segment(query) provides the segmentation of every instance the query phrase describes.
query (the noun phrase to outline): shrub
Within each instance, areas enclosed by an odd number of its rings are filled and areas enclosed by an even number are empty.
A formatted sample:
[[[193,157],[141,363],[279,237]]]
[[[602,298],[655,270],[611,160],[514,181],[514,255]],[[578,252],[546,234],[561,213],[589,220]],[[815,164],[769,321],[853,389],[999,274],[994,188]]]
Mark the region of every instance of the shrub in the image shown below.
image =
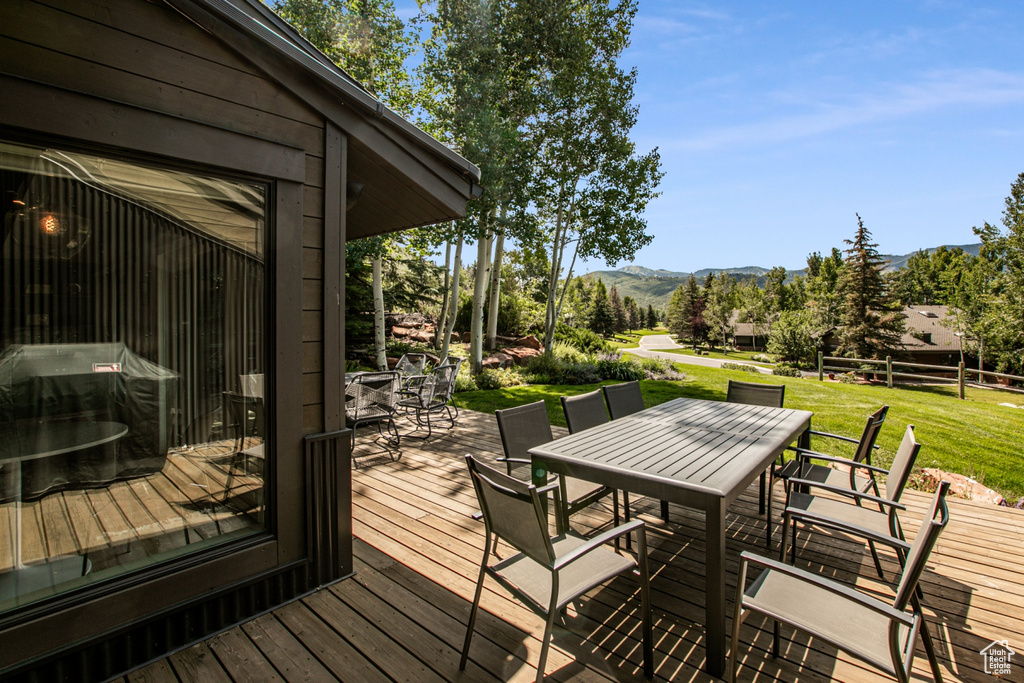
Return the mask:
[[[527,373],[533,377],[533,383],[539,383],[543,384],[552,383],[558,383],[565,364],[561,362],[552,354],[545,353],[534,357],[529,360],[526,367]]]
[[[552,350],[552,354],[556,360],[562,363],[578,363],[583,362],[587,359],[585,354],[574,346],[565,341],[556,341],[553,346]]]
[[[470,372],[469,363],[463,363],[457,376],[456,375],[454,390],[457,393],[467,391],[473,391],[478,389],[476,382]]]
[[[779,319],[773,326],[767,346],[767,351],[783,360],[801,363],[810,363],[814,362],[817,350],[812,334],[813,330],[813,319],[810,311],[786,311],[781,314]]]
[[[773,358],[765,354],[756,354],[751,357],[751,360],[755,362],[771,363],[775,362]]]
[[[585,354],[595,354],[609,352],[612,347],[597,334],[589,329],[571,327],[560,323],[556,328],[555,340],[564,342],[574,347]]]
[[[602,379],[606,379],[622,381],[632,381],[646,378],[646,374],[643,369],[637,366],[628,360],[615,356],[607,356],[599,359],[596,364],[598,373]]]
[[[516,370],[510,368],[508,369],[485,369],[475,378],[477,387],[482,390],[488,390],[505,388],[522,385],[524,383],[522,378]]]
[[[759,370],[755,366],[726,362],[721,364],[721,369],[736,370],[751,373],[759,373]]]
[[[588,362],[582,362],[580,363],[569,363],[564,366],[557,380],[558,383],[567,384],[591,384],[600,382],[602,378],[597,364]]]
[[[848,372],[842,374],[838,376],[839,382],[847,384],[855,384],[859,382],[854,372]]]
[[[777,376],[794,377],[802,377],[802,374],[799,369],[793,367],[783,366],[777,366],[773,369],[772,374]]]
[[[676,371],[673,362],[667,359],[655,358],[642,358],[631,354],[629,357],[631,363],[638,366],[643,372],[647,379],[656,380],[680,380],[685,378],[685,374]]]

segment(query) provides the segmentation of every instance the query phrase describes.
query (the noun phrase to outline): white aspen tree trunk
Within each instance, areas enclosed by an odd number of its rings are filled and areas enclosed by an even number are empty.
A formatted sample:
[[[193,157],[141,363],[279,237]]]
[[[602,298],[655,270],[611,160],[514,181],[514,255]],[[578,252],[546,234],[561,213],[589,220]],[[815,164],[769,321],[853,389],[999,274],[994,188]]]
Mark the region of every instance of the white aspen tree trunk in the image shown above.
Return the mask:
[[[382,282],[382,259],[378,257],[372,260],[372,288],[374,304],[374,341],[377,370],[387,370],[387,363],[385,349],[384,316],[384,306]]]
[[[493,351],[496,347],[498,312],[500,304],[501,263],[503,254],[504,230],[498,232],[495,241],[493,262],[491,267],[490,290],[487,323],[487,331],[488,349]],[[505,208],[502,207],[502,218],[505,218]]]
[[[440,349],[445,329],[447,325],[447,312],[450,293],[450,282],[451,276],[450,272],[451,258],[451,241],[447,241],[446,245],[443,296],[437,323],[435,330],[434,343],[433,345],[435,350]]]
[[[552,261],[550,270],[545,323],[545,336],[544,345],[546,354],[552,351],[557,320],[557,307],[556,302],[558,295],[557,287],[558,277],[561,270],[561,262],[564,249],[564,236],[565,230],[563,222],[564,216],[563,206],[559,206],[556,221],[556,230],[553,240]]]
[[[481,236],[477,242],[478,250],[474,283],[474,289],[472,306],[470,360],[472,374],[478,374],[482,368],[483,332],[483,312],[485,292],[488,281],[489,241],[488,236]]]
[[[448,317],[442,341],[441,358],[446,359],[449,353],[450,342],[457,315],[459,300],[459,291],[461,275],[461,258],[463,243],[463,236],[460,231],[457,241],[453,265]]]

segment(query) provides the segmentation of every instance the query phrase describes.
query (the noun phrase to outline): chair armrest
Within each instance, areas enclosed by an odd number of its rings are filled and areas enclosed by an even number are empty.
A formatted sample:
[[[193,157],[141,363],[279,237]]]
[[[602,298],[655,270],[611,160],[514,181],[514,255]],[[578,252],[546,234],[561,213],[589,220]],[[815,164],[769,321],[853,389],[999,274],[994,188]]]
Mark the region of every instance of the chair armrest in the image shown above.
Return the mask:
[[[792,477],[789,481],[791,485],[801,486],[811,488],[816,488],[828,491],[842,495],[876,503],[897,510],[906,510],[906,506],[895,501],[850,489]]]
[[[846,585],[835,582],[821,576],[781,562],[754,554],[749,551],[743,551],[741,555],[741,572],[746,568],[742,565],[752,564],[796,578],[823,589],[861,605],[892,620],[897,621],[908,627],[913,625],[914,617],[900,610],[871,596],[857,591]]]
[[[505,457],[503,456],[496,458],[496,461],[501,462],[510,462],[520,464],[532,464],[532,459],[515,458]]]
[[[838,519],[821,515],[817,515],[798,508],[787,508],[784,512],[784,524],[795,518],[799,521],[837,530],[841,532],[855,535],[893,547],[908,551],[911,547],[910,543],[889,534],[882,534],[867,528]]]
[[[805,449],[795,448],[797,454],[797,458],[801,460],[811,459],[837,463],[864,470],[886,474],[890,473],[887,469],[866,463],[856,461],[838,456],[832,456]]]
[[[586,543],[555,559],[551,569],[556,571],[561,569],[616,538],[627,534],[635,530],[643,530],[645,526],[643,520],[635,519],[589,539]]]
[[[859,440],[853,438],[826,432],[811,430],[807,430],[807,433],[816,436],[820,436],[855,444],[859,443]]]

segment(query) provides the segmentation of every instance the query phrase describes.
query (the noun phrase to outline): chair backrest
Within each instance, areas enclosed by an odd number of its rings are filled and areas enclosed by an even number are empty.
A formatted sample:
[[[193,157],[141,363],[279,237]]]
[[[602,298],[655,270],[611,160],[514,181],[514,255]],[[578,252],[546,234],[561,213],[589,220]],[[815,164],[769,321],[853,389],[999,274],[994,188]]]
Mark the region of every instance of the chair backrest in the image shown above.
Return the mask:
[[[426,373],[426,355],[419,353],[411,353],[405,354],[400,358],[395,367],[395,371],[399,372],[402,376],[409,375],[421,375]]]
[[[612,420],[620,418],[643,410],[645,407],[639,381],[632,381],[602,387],[606,403]]]
[[[264,374],[247,374],[239,376],[242,395],[249,398],[264,398]]]
[[[728,385],[726,402],[782,408],[784,403],[785,385],[753,383],[729,380]]]
[[[885,497],[893,501],[898,501],[908,481],[920,449],[920,445],[916,440],[913,425],[908,425],[898,451],[893,461],[886,479],[885,490]]]
[[[609,421],[604,399],[600,390],[596,390],[587,393],[569,397],[561,396],[561,402],[568,428],[570,433],[575,433],[585,429],[603,424]]]
[[[436,366],[432,371],[428,380],[433,386],[432,398],[434,402],[442,402],[446,403],[451,397],[454,392],[455,384],[455,380],[462,361],[460,358],[456,364],[445,364]]]
[[[925,568],[927,561],[939,535],[949,522],[949,512],[945,499],[950,483],[942,480],[937,489],[928,513],[924,519],[909,552],[897,590],[894,606],[901,611],[905,609],[912,597]]]
[[[529,449],[552,441],[553,437],[545,403],[542,399],[536,402],[502,410],[496,410],[495,413],[506,459],[530,460]],[[523,463],[506,462],[508,475],[526,480],[530,478],[530,465]]]
[[[368,372],[355,376],[350,384],[346,388],[346,415],[353,420],[358,420],[371,415],[393,414],[396,409],[398,391],[400,387],[400,374],[394,370],[384,372]]]
[[[471,455],[466,455],[471,477],[475,488],[486,528],[510,545],[542,565],[551,566],[555,557],[548,531],[547,519],[535,486],[515,479],[481,462]]]
[[[261,416],[257,411],[260,401],[255,398],[246,396],[238,392],[224,391],[227,413],[223,423],[225,428],[235,435],[236,447],[246,438],[261,432]],[[249,421],[249,410],[254,411],[254,419]]]
[[[882,426],[885,420],[889,406],[884,405],[868,417],[859,443],[854,456],[855,462],[863,462],[871,464],[871,455],[879,433]]]

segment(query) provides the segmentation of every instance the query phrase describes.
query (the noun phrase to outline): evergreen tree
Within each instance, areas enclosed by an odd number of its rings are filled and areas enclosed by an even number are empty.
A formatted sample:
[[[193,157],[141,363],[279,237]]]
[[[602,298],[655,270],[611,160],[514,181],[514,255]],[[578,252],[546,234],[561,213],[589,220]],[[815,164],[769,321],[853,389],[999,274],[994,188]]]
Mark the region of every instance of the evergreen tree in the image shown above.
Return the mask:
[[[695,351],[699,343],[705,342],[708,337],[708,326],[705,320],[704,315],[706,305],[704,296],[694,276],[691,274],[686,284],[685,297],[686,308],[685,312],[686,318],[686,328],[692,345]]]
[[[625,296],[623,302],[626,312],[628,331],[632,332],[632,330],[641,328],[643,324],[643,315],[636,301],[633,297]]]
[[[688,314],[690,307],[688,299],[688,291],[686,285],[680,284],[673,293],[669,303],[666,315],[666,324],[670,333],[676,335],[680,343],[685,339],[689,337],[689,319]]]
[[[845,251],[846,257],[839,285],[842,300],[839,333],[840,339],[839,354],[857,358],[879,358],[900,348],[905,325],[901,309],[889,293],[882,270],[885,263],[876,250],[877,244],[871,242],[871,236],[858,213],[858,228],[854,240],[844,240],[851,247]]]
[[[627,331],[628,319],[624,303],[620,295],[616,286],[612,286],[608,293],[608,299],[613,315],[613,326],[614,332],[619,333]]]
[[[646,328],[653,330],[657,326],[658,322],[658,317],[652,305],[649,304],[647,311],[646,318]]]
[[[588,320],[588,327],[596,333],[605,336],[610,336],[614,331],[615,320],[614,315],[606,288],[602,281],[599,278],[594,290],[593,303]]]
[[[719,275],[706,290],[706,309],[704,315],[712,338],[716,339],[724,351],[729,337],[733,333],[732,314],[735,307],[733,280],[726,275]]]

